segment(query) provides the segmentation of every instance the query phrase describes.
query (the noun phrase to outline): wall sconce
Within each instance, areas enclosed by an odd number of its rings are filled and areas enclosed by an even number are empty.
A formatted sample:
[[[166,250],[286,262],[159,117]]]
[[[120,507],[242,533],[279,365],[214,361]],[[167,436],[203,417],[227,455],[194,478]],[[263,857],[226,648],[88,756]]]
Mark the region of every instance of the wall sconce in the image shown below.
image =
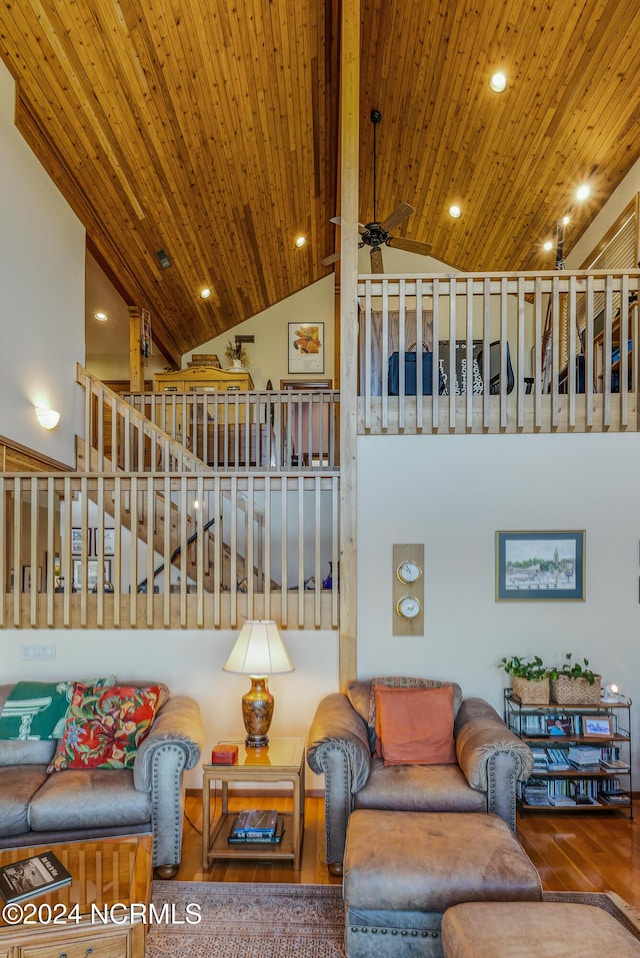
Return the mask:
[[[58,424],[60,420],[60,413],[57,411],[41,405],[36,405],[35,408],[36,414],[38,421],[42,427],[48,430],[54,429]]]

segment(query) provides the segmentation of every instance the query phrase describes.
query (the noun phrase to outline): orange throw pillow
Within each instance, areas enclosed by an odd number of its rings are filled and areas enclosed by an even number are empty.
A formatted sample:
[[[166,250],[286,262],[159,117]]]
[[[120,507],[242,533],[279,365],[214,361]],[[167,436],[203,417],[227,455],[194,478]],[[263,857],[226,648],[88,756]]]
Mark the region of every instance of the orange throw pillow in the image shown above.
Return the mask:
[[[376,731],[385,765],[404,764],[455,764],[456,758],[453,731],[454,724],[453,707],[453,691],[452,687],[432,688],[392,688],[380,686],[376,690]]]

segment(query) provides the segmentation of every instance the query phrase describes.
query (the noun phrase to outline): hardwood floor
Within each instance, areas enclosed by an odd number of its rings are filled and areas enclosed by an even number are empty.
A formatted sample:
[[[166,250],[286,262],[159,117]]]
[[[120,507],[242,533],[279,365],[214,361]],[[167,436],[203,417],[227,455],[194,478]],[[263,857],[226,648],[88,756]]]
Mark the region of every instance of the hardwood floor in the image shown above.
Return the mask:
[[[577,815],[537,813],[518,818],[518,837],[540,874],[545,890],[613,891],[640,911],[640,821],[638,817],[631,820],[621,815],[599,815],[586,813]],[[223,861],[215,863],[210,870],[203,872],[201,862],[201,799],[198,793],[187,797],[182,863],[175,879],[185,881],[267,882],[339,884],[341,880],[328,875],[324,858],[324,811],[322,798],[307,797],[305,804],[305,824],[301,870],[294,873],[290,862]],[[265,807],[265,796],[230,798],[231,809]],[[291,808],[291,798],[269,796],[269,806],[285,812]],[[635,816],[640,815],[640,807],[634,802]],[[212,806],[212,821],[218,812]]]

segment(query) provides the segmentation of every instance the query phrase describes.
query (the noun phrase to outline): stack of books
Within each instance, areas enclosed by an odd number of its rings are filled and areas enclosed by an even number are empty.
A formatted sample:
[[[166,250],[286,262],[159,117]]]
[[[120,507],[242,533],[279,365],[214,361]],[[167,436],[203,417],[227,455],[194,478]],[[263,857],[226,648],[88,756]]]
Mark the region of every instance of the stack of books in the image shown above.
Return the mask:
[[[232,844],[264,843],[271,844],[279,844],[282,839],[284,819],[282,815],[278,815],[277,810],[243,810],[234,817],[227,841]]]
[[[589,770],[600,770],[601,753],[601,749],[591,746],[571,746],[568,750],[568,757],[571,763],[582,771]]]

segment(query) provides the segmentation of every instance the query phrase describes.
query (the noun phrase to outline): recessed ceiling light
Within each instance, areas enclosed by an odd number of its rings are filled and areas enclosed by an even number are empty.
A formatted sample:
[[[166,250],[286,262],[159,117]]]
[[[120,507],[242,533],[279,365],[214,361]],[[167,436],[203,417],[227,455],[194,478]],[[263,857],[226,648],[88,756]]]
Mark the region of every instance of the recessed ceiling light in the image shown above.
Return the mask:
[[[544,242],[543,246],[543,250],[545,251],[549,251],[553,249],[553,242],[550,240],[548,240]]]
[[[301,248],[305,246],[306,242],[306,237],[303,235],[299,235],[295,240],[295,244],[296,248]]]
[[[565,215],[562,219],[562,225],[565,226],[569,224],[570,222],[570,217],[567,215]]]
[[[99,321],[104,322],[108,320],[108,316],[105,312],[101,311],[99,311],[94,314],[95,319]]]
[[[200,293],[201,298],[205,299],[209,298],[211,294],[211,290],[208,288],[203,288]]]
[[[578,201],[583,201],[587,199],[590,194],[590,188],[587,184],[583,184],[576,190],[576,197]]]
[[[461,218],[461,208],[457,205],[451,205],[449,208],[449,215],[453,218]]]
[[[505,74],[501,72],[497,72],[492,75],[489,82],[491,89],[495,92],[500,93],[505,90],[507,83],[507,79]]]

